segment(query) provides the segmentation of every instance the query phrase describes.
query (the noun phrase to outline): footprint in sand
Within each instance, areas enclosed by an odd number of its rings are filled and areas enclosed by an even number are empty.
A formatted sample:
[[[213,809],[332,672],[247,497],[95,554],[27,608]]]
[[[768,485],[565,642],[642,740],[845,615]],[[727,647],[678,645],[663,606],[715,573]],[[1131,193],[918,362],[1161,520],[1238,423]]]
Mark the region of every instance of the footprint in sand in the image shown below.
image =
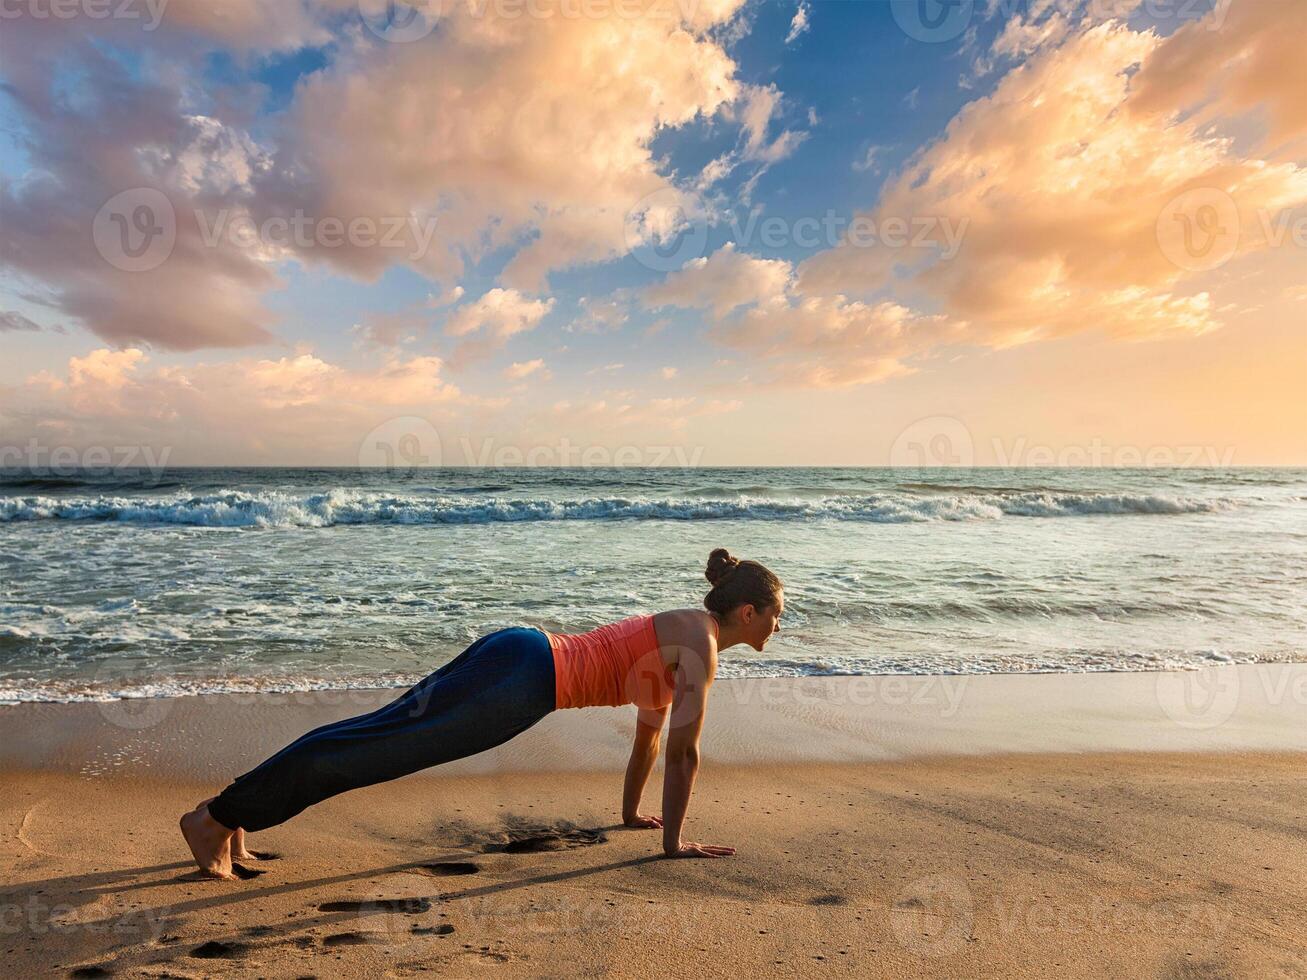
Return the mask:
[[[76,968],[70,971],[69,976],[73,978],[102,978],[112,976],[112,970],[100,965],[88,965]]]
[[[564,824],[555,826],[519,827],[513,828],[503,835],[505,839],[487,844],[484,849],[488,852],[519,853],[535,853],[571,849],[596,845],[607,842],[607,837],[600,831],[581,828]]]
[[[468,862],[438,862],[418,866],[414,871],[440,877],[470,875],[478,873],[481,869],[479,865]]]
[[[549,824],[510,815],[504,818],[501,831],[487,833],[484,829],[465,824],[460,826],[461,835],[455,846],[476,849],[484,853],[532,853],[564,850],[606,843],[608,838],[602,831],[577,826],[568,821],[559,821]]]
[[[207,942],[191,950],[189,956],[193,958],[204,959],[232,959],[241,957],[251,948],[241,943],[215,940]]]
[[[416,914],[429,911],[432,903],[430,899],[423,897],[367,900],[345,900],[322,903],[318,906],[318,910],[324,912],[348,912],[358,915],[379,912],[389,912],[407,914]]]
[[[455,933],[455,927],[450,924],[446,923],[431,927],[422,926],[415,924],[411,927],[410,932],[414,935],[425,935],[446,936]]]
[[[815,896],[808,900],[808,904],[816,906],[840,906],[849,904],[849,899],[845,896],[840,894],[830,893]]]
[[[323,947],[332,948],[344,946],[363,945],[370,943],[369,936],[356,932],[347,932],[327,936],[322,939]]]

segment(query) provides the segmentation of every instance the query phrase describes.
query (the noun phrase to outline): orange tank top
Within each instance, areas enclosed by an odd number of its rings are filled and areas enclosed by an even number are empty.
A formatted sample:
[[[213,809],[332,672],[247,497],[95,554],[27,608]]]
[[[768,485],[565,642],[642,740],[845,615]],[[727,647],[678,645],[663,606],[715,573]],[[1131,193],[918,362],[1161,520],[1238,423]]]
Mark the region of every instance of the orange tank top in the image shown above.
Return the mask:
[[[672,703],[674,692],[674,672],[663,665],[652,614],[634,616],[579,634],[555,634],[547,631],[555,666],[557,708],[600,706],[617,706],[634,703],[640,708],[657,709]]]

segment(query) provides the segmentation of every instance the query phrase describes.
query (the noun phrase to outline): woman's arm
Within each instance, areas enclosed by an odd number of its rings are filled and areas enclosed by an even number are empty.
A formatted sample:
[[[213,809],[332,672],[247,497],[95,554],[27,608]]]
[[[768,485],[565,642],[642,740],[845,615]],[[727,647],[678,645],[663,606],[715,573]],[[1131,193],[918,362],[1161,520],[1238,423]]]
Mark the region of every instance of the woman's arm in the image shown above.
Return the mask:
[[[659,709],[642,709],[638,711],[634,743],[626,774],[623,796],[622,818],[625,825],[635,827],[655,828],[663,826],[660,818],[639,815],[639,808],[645,786],[656,761],[659,750],[661,730],[670,708],[666,707]]]
[[[703,670],[689,671],[684,668],[691,665],[683,658],[678,676],[676,697],[673,706],[665,764],[663,804],[664,853],[669,857],[719,857],[734,854],[734,847],[707,845],[682,841],[681,833],[699,764],[699,738],[706,710],[708,691],[715,673],[716,661],[715,652],[711,651],[702,657]]]

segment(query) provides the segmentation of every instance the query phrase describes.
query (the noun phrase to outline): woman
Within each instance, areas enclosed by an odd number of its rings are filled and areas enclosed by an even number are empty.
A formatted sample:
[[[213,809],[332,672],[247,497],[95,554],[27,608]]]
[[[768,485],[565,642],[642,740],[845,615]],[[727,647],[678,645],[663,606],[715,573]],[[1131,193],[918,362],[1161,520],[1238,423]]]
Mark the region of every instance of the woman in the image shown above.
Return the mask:
[[[734,854],[735,848],[682,841],[680,836],[698,766],[698,743],[719,651],[745,642],[759,652],[778,627],[785,601],[780,580],[758,562],[737,560],[721,547],[710,554],[705,575],[712,586],[704,600],[705,610],[681,609],[631,617],[578,635],[553,634],[534,628],[510,627],[481,636],[459,655],[392,702],[371,713],[326,725],[307,733],[180,819],[181,830],[202,873],[232,879],[232,859],[254,859],[245,849],[244,832],[267,829],[329,797],[493,748],[521,733],[557,708],[634,704],[638,707],[636,734],[622,798],[625,826],[662,829],[666,857],[719,857]],[[661,728],[670,715],[661,818],[638,813],[642,792],[657,757]]]

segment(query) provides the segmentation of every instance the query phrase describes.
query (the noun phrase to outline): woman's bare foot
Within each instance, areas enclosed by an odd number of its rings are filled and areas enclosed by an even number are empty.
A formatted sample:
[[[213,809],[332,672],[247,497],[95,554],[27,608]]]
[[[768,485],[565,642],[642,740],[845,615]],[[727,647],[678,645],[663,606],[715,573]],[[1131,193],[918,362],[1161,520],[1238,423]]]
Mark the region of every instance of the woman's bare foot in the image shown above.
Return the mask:
[[[236,828],[231,839],[230,847],[232,861],[258,861],[270,855],[248,850],[246,846],[245,832],[243,828]],[[195,805],[197,810],[213,802],[218,797],[212,796]]]
[[[208,813],[207,804],[203,804],[180,818],[180,827],[197,865],[203,874],[216,878],[233,880],[231,843],[233,832],[212,818]]]
[[[260,859],[257,853],[246,849],[245,833],[243,828],[237,828],[233,833],[230,846],[232,859],[238,861],[256,861]]]

